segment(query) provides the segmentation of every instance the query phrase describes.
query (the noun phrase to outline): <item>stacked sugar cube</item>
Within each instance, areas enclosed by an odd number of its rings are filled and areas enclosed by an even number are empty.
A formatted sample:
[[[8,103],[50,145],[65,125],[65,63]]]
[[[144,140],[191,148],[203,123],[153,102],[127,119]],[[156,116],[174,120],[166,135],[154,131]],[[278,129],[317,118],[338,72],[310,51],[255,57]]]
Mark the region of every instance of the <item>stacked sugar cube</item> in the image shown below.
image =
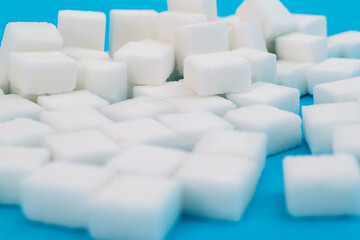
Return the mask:
[[[106,20],[105,13],[66,10],[58,12],[58,27],[48,23],[10,23],[6,26],[0,50],[0,176],[0,204],[20,204],[27,218],[34,221],[74,228],[87,228],[93,237],[101,239],[164,239],[182,214],[210,219],[237,221],[241,219],[254,194],[266,162],[266,157],[293,149],[302,143],[302,123],[305,139],[313,153],[321,156],[287,157],[284,161],[285,190],[288,212],[294,216],[360,215],[360,172],[357,162],[360,155],[360,32],[350,31],[327,38],[326,16],[291,14],[279,0],[244,0],[233,16],[217,17],[216,0],[168,0],[169,10],[161,13],[150,10],[111,10],[109,52],[104,51]],[[313,93],[316,105],[302,108],[303,124],[300,115],[300,97]]]

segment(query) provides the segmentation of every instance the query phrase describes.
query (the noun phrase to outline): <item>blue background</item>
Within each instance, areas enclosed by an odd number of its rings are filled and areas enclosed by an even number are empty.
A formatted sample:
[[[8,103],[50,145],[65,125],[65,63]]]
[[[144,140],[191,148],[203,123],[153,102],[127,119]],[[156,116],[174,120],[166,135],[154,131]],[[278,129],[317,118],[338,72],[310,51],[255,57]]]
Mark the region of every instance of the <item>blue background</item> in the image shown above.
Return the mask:
[[[286,153],[269,158],[265,169],[261,178],[254,198],[241,221],[234,223],[184,218],[171,233],[168,238],[172,240],[189,240],[266,239],[286,240],[322,239],[360,239],[360,218],[310,219],[294,219],[287,214],[284,199],[282,167],[282,160],[284,156],[289,155],[310,154],[307,146],[304,142],[300,147]],[[56,24],[57,20],[57,11],[64,9],[101,11],[107,13],[112,9],[120,8],[127,9],[154,9],[158,11],[166,11],[166,0],[133,0],[125,1],[119,0],[115,1],[105,0],[97,1],[81,0],[38,1],[21,0],[17,1],[2,1],[0,8],[0,36],[8,22],[17,21],[44,21]],[[23,216],[18,207],[12,207],[0,206],[0,240],[76,240],[91,239],[85,231],[76,231],[29,222]],[[344,0],[340,1],[328,0],[282,0],[292,13],[322,14],[328,16],[328,24],[329,34],[333,34],[348,30],[360,30],[359,18],[360,0]],[[243,0],[218,0],[218,10],[220,16],[232,15]],[[312,97],[306,97],[301,100],[303,105],[312,104]]]

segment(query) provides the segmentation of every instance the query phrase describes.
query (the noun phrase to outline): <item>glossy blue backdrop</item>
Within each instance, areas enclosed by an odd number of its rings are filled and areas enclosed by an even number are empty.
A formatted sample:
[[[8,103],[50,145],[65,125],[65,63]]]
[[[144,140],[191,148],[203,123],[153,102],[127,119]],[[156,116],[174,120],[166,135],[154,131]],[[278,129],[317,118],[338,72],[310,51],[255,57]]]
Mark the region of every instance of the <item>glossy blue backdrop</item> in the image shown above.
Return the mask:
[[[316,219],[295,219],[288,216],[284,203],[282,165],[282,158],[287,155],[309,154],[308,147],[303,143],[301,147],[280,155],[269,158],[265,169],[260,181],[256,194],[242,220],[236,223],[231,223],[184,218],[168,237],[172,240],[201,240],[274,239],[278,240],[331,239],[347,240],[352,239],[360,239],[360,219],[356,218]],[[100,1],[78,0],[66,0],[54,1],[46,0],[36,1],[20,0],[3,2],[0,8],[0,34],[1,36],[7,22],[16,21],[46,21],[56,24],[57,18],[57,11],[63,9],[86,10],[102,11],[108,13],[110,9],[122,8],[129,9],[154,9],[158,11],[166,10],[166,0],[104,0]],[[23,216],[18,207],[10,207],[0,206],[0,240],[80,240],[91,239],[85,231],[75,231],[28,222]],[[329,33],[332,34],[351,29],[360,30],[359,18],[360,0],[344,0],[340,1],[328,0],[283,0],[284,4],[294,13],[322,14],[328,16]],[[218,0],[219,16],[225,16],[234,13],[241,0]],[[303,105],[312,104],[312,98],[306,97],[301,100]]]

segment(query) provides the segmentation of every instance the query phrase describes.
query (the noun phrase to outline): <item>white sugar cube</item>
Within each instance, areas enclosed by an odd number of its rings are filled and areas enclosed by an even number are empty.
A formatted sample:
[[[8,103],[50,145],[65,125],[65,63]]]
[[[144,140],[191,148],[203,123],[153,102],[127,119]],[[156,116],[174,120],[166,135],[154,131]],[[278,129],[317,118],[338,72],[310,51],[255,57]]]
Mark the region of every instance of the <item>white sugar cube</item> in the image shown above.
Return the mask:
[[[239,159],[223,156],[193,154],[188,160],[184,167],[175,175],[175,179],[179,181],[183,188],[183,210],[186,215],[222,220],[237,221],[241,218],[252,198],[255,190],[258,179],[257,169],[256,164],[250,161],[243,161]]]
[[[195,95],[195,92],[185,85],[184,80],[179,80],[181,81],[167,82],[161,85],[155,86],[135,86],[133,90],[133,96],[134,98],[138,97],[145,96],[161,99],[165,99],[179,97],[191,96]]]
[[[179,147],[187,150],[191,150],[204,134],[210,131],[225,129],[233,129],[233,126],[227,122],[216,115],[210,112],[204,111],[205,112],[183,113],[178,113],[161,115],[157,117],[157,120],[177,132],[177,142]]]
[[[184,82],[199,95],[202,96],[220,94],[235,92],[243,92],[249,90],[251,86],[251,65],[249,61],[242,57],[232,52],[225,52],[221,53],[217,53],[193,55],[186,58],[184,72]]]
[[[52,94],[73,91],[76,85],[77,73],[77,62],[60,52],[18,52],[10,54],[9,65],[9,82],[22,93],[27,94],[41,95],[42,94]]]
[[[337,57],[352,58],[360,58],[360,32],[358,31],[349,31],[331,36],[328,39],[328,44],[332,46],[333,49],[335,49]]]
[[[190,153],[177,149],[156,146],[146,145],[137,145],[126,150],[120,155],[111,159],[107,165],[108,168],[115,170],[121,174],[134,174],[154,176],[163,177],[168,177],[172,175],[184,162],[188,157]]]
[[[260,23],[258,21],[254,20],[255,21],[251,21],[243,22],[239,23],[229,30],[229,39],[230,49],[247,48],[258,49],[256,50],[267,52],[266,44],[262,31]]]
[[[329,39],[331,37],[328,37],[327,45],[328,57],[329,58],[341,58],[342,56],[342,48],[341,44],[337,44],[336,42],[330,42]]]
[[[326,37],[312,35],[299,33],[294,33],[286,35],[276,38],[276,52],[280,60],[296,61],[303,62],[316,62],[316,63],[324,61],[327,57],[327,41]]]
[[[167,0],[168,9],[171,11],[180,11],[197,13],[201,13],[206,15],[209,21],[213,21],[217,19],[217,1],[215,0]]]
[[[332,148],[334,153],[337,154],[350,154],[354,156],[358,159],[359,162],[360,158],[360,123],[356,124],[352,124],[340,125],[334,127],[333,133]]]
[[[222,116],[226,114],[226,112],[227,112],[236,108],[236,105],[230,101],[219,96],[210,96],[206,97],[194,96],[189,96],[185,97],[173,98],[166,100],[169,102],[176,106],[176,107],[179,111],[180,112],[190,112],[209,111],[217,115]]]
[[[283,161],[285,187],[286,203],[288,211],[292,216],[299,217],[315,217],[353,215],[360,216],[360,207],[359,203],[360,199],[360,173],[358,163],[354,157],[347,155],[341,155],[329,156],[325,155],[323,156],[308,156],[288,157]]]
[[[79,63],[79,67],[77,83],[77,89],[85,89],[91,92],[96,94],[111,103],[122,101],[127,99],[127,68],[126,64],[122,63],[106,61],[88,60],[90,61],[82,61]]]
[[[83,228],[87,226],[88,215],[89,211],[89,203],[98,190],[109,181],[112,176],[107,169],[95,166],[87,165],[79,165],[67,163],[61,163],[57,162],[48,165],[31,175],[22,182],[21,189],[21,207],[26,217],[30,220],[48,224],[52,224],[65,227],[76,228]]]
[[[219,17],[218,16],[217,21],[226,23],[228,27],[228,29],[229,29],[235,26],[240,23],[241,23],[241,19],[236,15],[228,15],[230,16],[223,17]]]
[[[233,50],[232,52],[237,54],[243,57],[248,60],[251,64],[252,72],[252,82],[267,82],[277,84],[277,58],[275,54],[270,53],[249,48],[240,48],[242,49]]]
[[[109,103],[105,100],[90,92],[86,90],[82,90],[80,91],[76,91],[68,93],[60,94],[45,96],[40,96],[37,100],[39,105],[49,110],[56,110],[73,109],[85,107],[90,107],[99,108],[107,106]]]
[[[110,55],[113,56],[115,52],[125,45],[126,43],[134,41],[138,41],[146,39],[156,39],[157,35],[157,21],[158,13],[152,10],[110,10],[110,28],[109,43]]]
[[[20,204],[20,184],[22,180],[32,173],[40,168],[47,163],[50,159],[50,153],[47,149],[41,148],[8,147],[0,147],[0,204]]]
[[[311,63],[297,62],[281,60],[277,62],[277,83],[280,85],[289,87],[296,88],[300,91],[300,96],[304,96],[308,93],[307,80],[306,76],[307,70],[315,65],[315,63]]]
[[[49,125],[59,132],[67,132],[83,130],[99,129],[99,128],[111,123],[113,122],[101,114],[97,111],[91,108],[78,108],[80,109],[75,109],[54,111],[50,111],[42,112],[40,116],[40,120],[45,123]]]
[[[172,113],[177,112],[176,106],[163,100],[145,96],[139,97],[121,102],[101,108],[100,111],[107,116],[115,121],[120,121],[138,119],[150,117],[155,117],[155,116],[167,113]]]
[[[279,0],[245,0],[239,7],[237,10],[237,14],[243,21],[258,20],[262,27],[263,33],[265,37],[267,42],[272,42],[277,37],[296,30],[297,24],[296,20],[286,8]]]
[[[327,35],[327,21],[326,16],[320,15],[300,14],[292,14],[292,15],[296,20],[298,24],[297,31],[301,33],[314,35],[326,37]]]
[[[360,77],[356,77],[358,78],[354,78],[343,80],[327,83],[320,84],[315,86],[314,91],[314,103],[317,104],[331,103],[340,102],[353,101],[357,101],[357,98],[360,94]]]
[[[206,15],[199,13],[194,13],[175,11],[164,11],[159,14],[157,22],[157,38],[162,41],[172,43],[174,43],[174,31],[177,27],[207,22],[207,18]]]
[[[103,51],[98,50],[81,48],[73,47],[66,47],[61,50],[64,54],[73,59],[77,61],[86,60],[109,60],[110,58],[108,53]]]
[[[78,47],[90,49],[100,50],[104,50],[105,41],[106,21],[106,15],[101,12],[81,11],[63,10],[58,12],[58,28],[63,38],[64,42],[64,47]]]
[[[181,211],[181,189],[177,183],[171,180],[166,179],[130,176],[120,176],[114,180],[95,196],[90,206],[91,209],[88,221],[88,228],[92,237],[99,239],[118,239],[137,240],[144,239],[159,240],[164,239],[180,217]],[[139,226],[142,226],[139,232]]]
[[[175,42],[176,58],[179,74],[179,75],[183,75],[184,71],[184,61],[187,56],[195,54],[209,53],[227,51],[229,50],[229,41],[227,27],[225,23],[219,22],[211,22],[209,23],[197,24],[179,27],[175,29],[174,36]]]
[[[41,146],[45,138],[50,135],[56,133],[53,129],[47,125],[31,119],[23,118],[17,118],[17,119],[5,122],[0,123],[0,145],[5,146],[23,146],[34,147]]]
[[[0,95],[0,122],[2,122],[12,120],[16,118],[22,117],[34,119],[36,120],[39,119],[39,114],[45,109],[38,105],[20,96],[19,96],[11,94],[9,95]]]
[[[163,146],[175,147],[177,146],[176,141],[177,136],[176,132],[154,120],[150,118],[144,118],[138,119],[125,121],[116,123],[102,128],[102,131],[114,141],[122,147],[127,148],[139,144],[151,144]]]
[[[308,69],[307,72],[307,76],[308,90],[310,94],[313,94],[313,90],[316,85],[323,83],[331,82],[341,80],[347,79],[355,77],[360,77],[360,59],[347,59],[333,58],[329,58],[323,62]]]
[[[282,86],[274,84],[261,82],[258,82],[252,85],[252,89],[248,92],[240,93],[227,94],[227,98],[233,102],[239,107],[258,104],[263,104],[273,106],[286,111],[292,112],[298,115],[300,106],[300,94],[298,89]]]
[[[313,154],[324,154],[332,152],[332,148],[333,130],[337,125],[353,123],[360,123],[360,104],[356,102],[345,102],[343,103],[338,103],[324,104],[309,106],[304,106],[302,110],[303,118],[303,125],[305,138]]]
[[[103,164],[113,156],[120,152],[120,148],[100,131],[92,130],[88,130],[86,131],[82,131],[56,134],[45,139],[44,145],[52,151],[52,154],[56,160],[63,161],[75,162],[84,163],[92,163]]]
[[[299,116],[293,113],[270,106],[266,105],[251,105],[233,110],[227,113],[224,118],[229,122],[234,125],[236,129],[243,131],[260,132],[266,133],[268,137],[267,154],[270,155],[277,154],[296,147],[301,144],[301,120]]]
[[[168,43],[152,40],[145,40],[138,42],[132,42],[128,43],[117,51],[114,55],[115,61],[123,62],[127,64],[128,77],[128,81],[134,84],[157,85],[164,83],[173,71],[175,63],[175,53],[174,46]],[[140,67],[141,71],[138,71]]]

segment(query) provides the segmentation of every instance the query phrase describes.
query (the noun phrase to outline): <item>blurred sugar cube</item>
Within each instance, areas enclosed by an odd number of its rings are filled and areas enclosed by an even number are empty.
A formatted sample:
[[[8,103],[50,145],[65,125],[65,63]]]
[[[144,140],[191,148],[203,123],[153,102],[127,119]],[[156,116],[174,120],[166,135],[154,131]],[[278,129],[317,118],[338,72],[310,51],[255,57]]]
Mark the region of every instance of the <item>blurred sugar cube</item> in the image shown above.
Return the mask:
[[[327,37],[327,21],[326,16],[320,15],[300,14],[292,14],[292,15],[296,20],[298,24],[297,31],[297,32],[307,34],[319,36]]]
[[[201,13],[206,15],[208,20],[211,21],[215,21],[217,18],[217,1],[215,0],[167,0],[167,3],[169,11],[180,11],[196,13]]]
[[[334,57],[355,58],[359,59],[360,57],[360,32],[358,31],[349,31],[341,33],[329,37],[328,40],[328,44],[332,47],[331,49],[333,53]]]
[[[334,154],[350,154],[356,157],[359,162],[360,160],[360,122],[356,124],[349,124],[339,125],[335,126],[333,132],[332,147]]]
[[[266,44],[262,31],[261,26],[259,22],[255,20],[252,21],[242,22],[241,22],[237,24],[229,30],[229,41],[230,49],[247,48],[255,49],[261,51],[267,52]]]

